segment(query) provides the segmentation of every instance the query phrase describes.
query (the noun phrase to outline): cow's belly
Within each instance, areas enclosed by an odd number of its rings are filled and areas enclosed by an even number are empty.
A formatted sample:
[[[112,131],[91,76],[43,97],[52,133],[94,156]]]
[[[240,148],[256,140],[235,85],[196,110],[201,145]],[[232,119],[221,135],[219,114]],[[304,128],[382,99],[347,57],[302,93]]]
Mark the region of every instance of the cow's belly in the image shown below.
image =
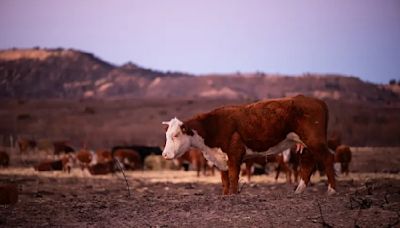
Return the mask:
[[[275,138],[270,137],[263,140],[259,139],[260,140],[253,140],[255,139],[249,140],[243,140],[246,148],[246,151],[257,152],[264,152],[268,150],[271,147],[277,144],[286,138],[284,137],[279,138],[275,137]]]

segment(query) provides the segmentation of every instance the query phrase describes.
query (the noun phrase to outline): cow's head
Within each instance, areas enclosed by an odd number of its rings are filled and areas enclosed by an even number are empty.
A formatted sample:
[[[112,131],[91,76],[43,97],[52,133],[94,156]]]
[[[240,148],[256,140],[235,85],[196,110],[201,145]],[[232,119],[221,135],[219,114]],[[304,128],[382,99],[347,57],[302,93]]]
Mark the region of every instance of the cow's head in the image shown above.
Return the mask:
[[[190,148],[191,142],[191,131],[186,128],[183,123],[175,117],[169,121],[162,122],[162,124],[164,124],[168,125],[168,127],[166,133],[166,144],[162,154],[165,159],[173,159],[181,156]]]

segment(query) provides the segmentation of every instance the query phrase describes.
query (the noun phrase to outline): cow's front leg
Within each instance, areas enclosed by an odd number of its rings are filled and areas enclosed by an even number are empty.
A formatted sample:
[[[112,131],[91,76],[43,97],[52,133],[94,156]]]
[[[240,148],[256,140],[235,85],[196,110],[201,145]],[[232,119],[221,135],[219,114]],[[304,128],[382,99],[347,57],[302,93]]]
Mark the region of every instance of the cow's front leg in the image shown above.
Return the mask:
[[[229,178],[228,171],[221,171],[221,178],[223,189],[223,193],[224,195],[228,195],[229,193]]]
[[[244,146],[238,133],[234,133],[231,138],[231,143],[229,148],[228,163],[229,186],[229,194],[237,194],[238,192],[238,184],[240,169],[240,167],[245,150]]]

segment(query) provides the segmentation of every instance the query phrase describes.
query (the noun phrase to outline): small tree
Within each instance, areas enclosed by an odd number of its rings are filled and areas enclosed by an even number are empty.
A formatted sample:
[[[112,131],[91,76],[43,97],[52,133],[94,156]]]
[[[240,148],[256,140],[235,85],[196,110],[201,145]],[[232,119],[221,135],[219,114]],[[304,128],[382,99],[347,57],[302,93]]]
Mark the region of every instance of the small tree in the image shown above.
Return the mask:
[[[389,82],[390,85],[395,85],[396,84],[396,80],[395,79],[391,79]]]

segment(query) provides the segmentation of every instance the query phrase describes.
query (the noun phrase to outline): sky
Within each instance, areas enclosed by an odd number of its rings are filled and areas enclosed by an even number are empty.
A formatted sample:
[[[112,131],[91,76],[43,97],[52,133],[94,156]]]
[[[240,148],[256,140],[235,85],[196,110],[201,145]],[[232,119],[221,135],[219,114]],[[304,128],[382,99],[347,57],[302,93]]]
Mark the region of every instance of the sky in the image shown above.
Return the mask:
[[[387,83],[391,79],[400,80],[400,0],[276,0],[130,0],[71,0],[65,1],[43,0],[0,0],[0,49],[40,47],[45,48],[72,48],[90,52],[106,61],[119,65],[130,61],[147,68],[165,71],[179,71],[196,74],[244,72],[259,72],[297,75],[305,73],[335,73],[359,77],[363,80],[378,83]]]

